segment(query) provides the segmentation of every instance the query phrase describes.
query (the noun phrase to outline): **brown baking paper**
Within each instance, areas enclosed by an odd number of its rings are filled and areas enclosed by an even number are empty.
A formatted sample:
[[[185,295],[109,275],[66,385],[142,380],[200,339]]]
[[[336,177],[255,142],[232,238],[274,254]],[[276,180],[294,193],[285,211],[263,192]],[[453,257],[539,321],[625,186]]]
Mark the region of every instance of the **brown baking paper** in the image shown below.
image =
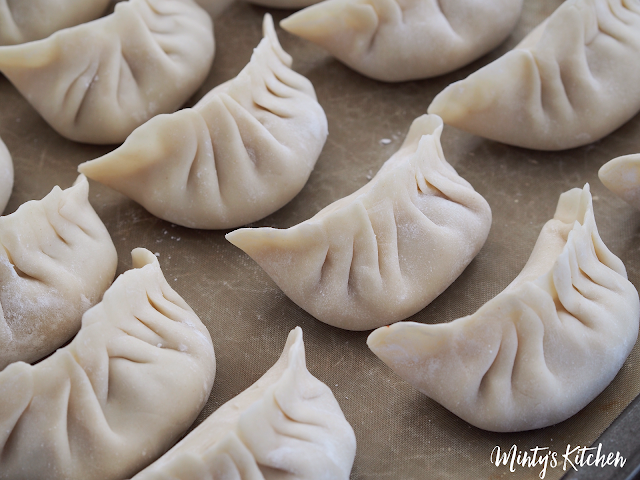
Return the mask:
[[[524,450],[545,446],[561,455],[570,447],[590,445],[640,391],[639,349],[637,345],[613,383],[580,413],[560,424],[536,431],[501,435],[474,428],[404,382],[369,351],[365,342],[369,332],[347,332],[321,323],[291,302],[247,255],[227,242],[222,231],[189,230],[155,218],[129,199],[93,181],[89,198],[110,232],[119,254],[118,274],[130,268],[130,250],[142,246],[157,254],[168,281],[181,294],[210,329],[218,362],[217,377],[208,403],[196,423],[257,380],[277,360],[289,331],[298,325],[303,327],[309,371],[331,387],[356,434],[358,445],[352,479],[499,478],[538,479],[543,467],[496,466],[489,461],[494,448]],[[543,224],[552,217],[560,193],[589,182],[594,196],[595,217],[603,240],[625,263],[631,282],[640,284],[640,214],[604,188],[597,176],[598,168],[613,157],[640,152],[640,117],[636,117],[600,142],[577,149],[553,153],[532,151],[495,143],[446,126],[442,138],[446,159],[489,201],[494,215],[490,235],[480,254],[441,296],[409,320],[428,323],[447,322],[472,313],[507,286],[525,264]],[[278,29],[283,48],[293,56],[295,69],[311,80],[329,119],[329,138],[307,185],[289,205],[252,226],[290,227],[312,216],[323,207],[363,186],[399,147],[413,119],[424,113],[433,98],[447,85],[466,76],[516,45],[521,38],[561,4],[560,0],[525,1],[521,22],[508,40],[495,51],[466,68],[435,79],[387,85],[358,75],[315,46]],[[44,197],[55,184],[65,188],[75,181],[77,165],[115,148],[77,144],[60,137],[39,116],[4,77],[0,76],[0,133],[15,160],[15,187],[5,214],[13,212],[23,202]],[[219,83],[235,76],[243,68],[261,37],[261,24],[265,9],[236,2],[215,21],[217,50],[211,74],[190,105]],[[564,473],[561,457],[558,466],[547,468],[545,479],[557,479]],[[277,22],[292,12],[271,10]]]

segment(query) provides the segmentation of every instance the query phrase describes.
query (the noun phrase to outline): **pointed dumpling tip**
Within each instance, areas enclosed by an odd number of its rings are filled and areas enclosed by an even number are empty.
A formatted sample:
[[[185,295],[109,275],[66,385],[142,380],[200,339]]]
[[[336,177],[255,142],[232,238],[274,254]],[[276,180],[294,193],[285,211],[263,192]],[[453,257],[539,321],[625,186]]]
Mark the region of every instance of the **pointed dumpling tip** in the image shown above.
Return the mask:
[[[443,121],[438,115],[430,114],[424,114],[413,121],[401,148],[411,145],[417,145],[422,137],[425,135],[433,135],[439,140],[443,129]]]
[[[574,188],[561,194],[557,206],[554,218],[568,224],[572,224],[577,220],[581,225],[584,221],[587,210],[593,210],[592,205],[592,198],[588,182],[582,189],[578,188]]]
[[[15,69],[35,69],[43,67],[50,64],[58,58],[55,52],[56,41],[52,40],[56,37],[48,37],[50,38],[17,45],[0,47],[0,71],[9,71]]]
[[[231,243],[242,250],[254,259],[258,261],[262,254],[277,251],[284,251],[299,250],[303,248],[308,248],[310,244],[309,239],[317,239],[319,234],[317,226],[304,223],[289,229],[278,229],[269,227],[253,228],[244,228],[238,229],[226,234],[225,238]]]
[[[631,154],[612,159],[601,167],[598,173],[599,178],[606,188],[637,208],[640,203],[638,199],[640,196],[640,154]]]
[[[285,52],[280,43],[276,32],[272,16],[268,13],[266,13],[263,20],[263,36],[269,43],[278,56],[287,66],[291,67],[293,60],[291,56],[286,52]]]
[[[147,249],[138,247],[134,249],[131,254],[132,256],[132,267],[136,269],[144,268],[142,267],[154,264],[159,264],[157,257]]]
[[[247,228],[241,228],[225,234],[225,238],[235,246],[251,256],[251,253],[258,249],[266,237],[262,232],[261,229]]]
[[[369,348],[377,355],[377,348],[381,346],[390,332],[390,324],[376,329],[371,332],[366,341]]]
[[[357,3],[347,0],[326,0],[303,9],[284,19],[280,22],[280,26],[288,32],[327,48],[339,37],[370,33],[374,33],[379,22],[375,9],[369,3]]]

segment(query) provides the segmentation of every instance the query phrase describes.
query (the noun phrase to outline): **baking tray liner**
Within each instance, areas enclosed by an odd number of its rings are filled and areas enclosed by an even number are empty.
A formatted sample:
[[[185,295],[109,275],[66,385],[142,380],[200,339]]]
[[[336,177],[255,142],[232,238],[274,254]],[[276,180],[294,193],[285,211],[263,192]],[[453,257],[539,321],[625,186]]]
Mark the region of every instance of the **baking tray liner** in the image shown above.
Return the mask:
[[[141,245],[156,253],[169,283],[185,298],[207,326],[213,339],[218,365],[212,394],[196,424],[259,378],[277,360],[289,331],[297,325],[303,327],[309,371],[331,387],[359,441],[351,479],[499,478],[538,479],[542,467],[495,466],[490,459],[493,448],[526,450],[539,446],[564,454],[567,447],[591,445],[640,391],[640,353],[637,345],[611,385],[581,412],[562,423],[545,429],[509,434],[490,433],[471,426],[403,381],[369,351],[365,342],[369,332],[348,332],[323,324],[295,305],[250,258],[225,240],[225,231],[190,230],[155,218],[129,199],[93,181],[89,198],[111,234],[119,255],[118,274],[130,268],[130,250]],[[595,213],[601,236],[610,249],[624,261],[631,281],[640,285],[640,213],[606,190],[596,177],[599,167],[614,157],[640,151],[640,117],[636,116],[613,134],[589,146],[561,152],[539,152],[503,145],[445,126],[442,139],[446,159],[488,200],[494,214],[490,235],[480,254],[444,293],[410,320],[427,323],[447,322],[472,313],[507,286],[525,264],[543,224],[553,216],[558,197],[563,191],[589,183],[593,192]],[[528,32],[561,4],[560,0],[525,0],[522,18],[511,36],[495,51],[459,71],[430,80],[388,84],[370,80],[344,66],[319,48],[277,29],[284,49],[294,57],[294,69],[311,79],[329,122],[329,138],[307,185],[295,199],[279,211],[251,226],[290,227],[312,216],[323,207],[363,186],[400,146],[412,120],[424,113],[434,96],[453,81],[458,81],[515,46]],[[15,160],[15,187],[5,214],[15,211],[23,202],[44,197],[55,184],[65,188],[75,181],[77,165],[112,150],[114,146],[90,146],[67,141],[51,129],[4,77],[0,76],[0,133]],[[277,22],[292,13],[234,2],[215,20],[216,54],[211,74],[187,105],[191,105],[213,87],[237,75],[260,40],[263,15],[269,10]],[[558,479],[564,474],[562,462],[555,468],[547,467],[545,479]],[[602,468],[602,477],[634,470],[635,465],[629,462],[623,469]],[[639,441],[616,447],[624,457],[632,454]]]

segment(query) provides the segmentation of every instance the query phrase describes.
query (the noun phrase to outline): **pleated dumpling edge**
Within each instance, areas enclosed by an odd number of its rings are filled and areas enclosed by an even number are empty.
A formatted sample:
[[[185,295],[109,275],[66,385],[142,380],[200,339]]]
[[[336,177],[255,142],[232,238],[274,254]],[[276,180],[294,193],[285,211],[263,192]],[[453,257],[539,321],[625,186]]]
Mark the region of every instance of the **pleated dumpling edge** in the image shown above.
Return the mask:
[[[440,142],[443,123],[436,115],[423,115],[413,122],[402,146],[383,166],[371,181],[356,192],[329,205],[310,219],[288,229],[262,228],[243,228],[227,234],[226,238],[256,261],[289,298],[316,318],[331,325],[351,330],[366,330],[404,319],[422,309],[448,287],[462,272],[484,245],[491,225],[491,210],[487,202],[467,181],[460,177],[445,159]]]
[[[636,289],[627,279],[624,265],[603,243],[597,231],[589,187],[574,189],[561,195],[555,217],[545,224],[528,262],[518,277],[501,293],[473,314],[448,323],[428,325],[411,322],[402,322],[375,330],[368,338],[369,348],[399,375],[428,396],[471,424],[487,430],[505,432],[542,428],[565,420],[583,408],[601,392],[615,377],[637,340],[640,306]]]
[[[280,358],[257,382],[222,406],[158,461],[135,476],[133,480],[203,480],[214,478],[264,479],[262,471],[279,472],[278,478],[321,479],[347,480],[353,464],[356,450],[356,439],[352,428],[344,416],[330,388],[309,373],[306,367],[305,352],[301,328],[297,327],[290,332]]]
[[[263,24],[264,37],[254,51],[250,61],[236,77],[211,90],[192,108],[184,109],[170,115],[159,115],[134,131],[121,147],[102,157],[79,165],[79,171],[135,200],[153,214],[167,221],[192,228],[219,229],[238,227],[269,215],[290,201],[304,186],[323,148],[328,132],[326,115],[318,102],[311,82],[291,69],[292,59],[280,46],[270,15],[266,13]]]
[[[208,399],[215,375],[215,357],[210,334],[190,307],[167,283],[155,255],[141,248],[132,251],[133,268],[119,276],[105,293],[101,302],[85,313],[79,333],[69,344],[38,364],[13,363],[0,373],[0,389],[3,393],[0,414],[0,449],[3,453],[1,477],[6,478],[46,478],[50,480],[117,480],[130,477],[170,448],[192,423]]]
[[[214,53],[213,25],[209,15],[192,0],[129,0],[117,3],[112,14],[87,23],[61,30],[44,39],[18,45],[0,47],[0,70],[13,84],[53,129],[66,138],[79,142],[99,144],[121,143],[137,127],[157,114],[175,111],[196,91],[209,73]]]
[[[462,80],[450,85],[435,97],[428,109],[429,113],[440,115],[446,124],[489,139],[512,145],[539,150],[564,150],[592,143],[611,133],[640,111],[640,83],[634,80],[640,76],[640,0],[567,0],[544,22],[530,33],[516,48]]]

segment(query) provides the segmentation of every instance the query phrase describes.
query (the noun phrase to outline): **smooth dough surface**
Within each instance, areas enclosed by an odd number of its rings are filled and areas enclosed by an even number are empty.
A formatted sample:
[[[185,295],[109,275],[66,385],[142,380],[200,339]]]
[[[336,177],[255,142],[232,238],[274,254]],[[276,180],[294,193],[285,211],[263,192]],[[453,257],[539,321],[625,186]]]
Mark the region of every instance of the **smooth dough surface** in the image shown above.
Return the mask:
[[[466,78],[449,86],[434,99],[427,111],[441,116],[445,123],[477,135],[508,144],[539,150],[562,150],[589,144],[611,133],[640,111],[640,30],[640,0],[567,0],[546,21],[533,31],[513,50]]]
[[[14,361],[33,362],[45,356],[69,340],[80,328],[82,316],[87,310],[98,302],[113,280],[117,265],[116,249],[106,228],[90,204],[88,198],[89,185],[86,177],[80,176],[73,187],[63,190],[56,186],[43,200],[26,202],[16,212],[0,218],[0,371]]]
[[[134,268],[119,277],[104,295],[104,300],[84,314],[81,330],[71,343],[35,366],[20,362],[12,364],[0,373],[0,391],[4,392],[0,401],[0,479],[23,480],[118,480],[129,478],[166,451],[192,423],[208,399],[215,373],[215,358],[210,335],[193,311],[166,282],[155,256],[147,250],[137,249],[132,252]]]
[[[561,195],[554,218],[545,224],[527,264],[517,278],[501,293],[473,314],[448,323],[431,325],[403,322],[376,330],[368,338],[368,347],[401,377],[457,415],[477,427],[493,431],[518,431],[540,428],[563,421],[581,410],[612,381],[636,342],[640,309],[637,290],[628,280],[624,265],[602,242],[595,223],[591,195],[587,184],[584,189],[573,189]]]
[[[640,210],[640,154],[632,154],[615,158],[604,165],[599,170],[598,175],[601,181],[608,189],[634,207]]]
[[[134,131],[121,147],[103,157],[80,165],[78,170],[90,178],[110,186],[133,199],[159,218],[191,228],[220,229],[241,226],[269,215],[290,201],[304,186],[322,150],[328,131],[326,115],[318,102],[312,85],[306,78],[291,70],[292,58],[280,47],[271,16],[266,14],[263,23],[264,36],[246,67],[233,79],[213,89],[192,108],[184,109],[170,115],[159,115]]]
[[[59,30],[70,27],[93,20],[101,16],[111,0],[0,0],[0,46],[18,44],[42,39]]]
[[[0,215],[3,212],[8,202],[12,192],[14,177],[13,162],[10,153],[0,137]]]
[[[367,330],[404,319],[422,309],[447,288],[460,274],[479,251],[487,238],[491,223],[491,210],[485,199],[448,164],[439,141],[443,126],[440,117],[424,115],[414,121],[402,146],[384,165],[370,182],[354,193],[326,207],[309,220],[285,230],[270,228],[245,228],[229,233],[226,238],[253,258],[273,279],[289,298],[316,318],[331,325],[351,330]]]
[[[453,71],[484,55],[505,40],[518,21],[522,7],[522,0],[326,0],[292,15],[281,22],[281,26],[287,31],[318,44],[338,59],[355,70],[369,77],[383,81],[394,82],[432,77]]]
[[[221,407],[158,461],[134,477],[134,480],[293,480],[348,480],[356,450],[356,439],[352,428],[345,418],[330,388],[309,373],[306,367],[302,330],[298,327],[291,331],[281,356],[277,363],[253,385]]]
[[[155,115],[175,111],[197,90],[209,72],[214,52],[213,28],[210,16],[192,0],[131,0],[117,4],[113,14],[85,24],[59,31],[46,39],[15,46],[0,47],[0,70],[54,129],[63,136],[75,141],[98,144],[121,143],[137,127]]]

